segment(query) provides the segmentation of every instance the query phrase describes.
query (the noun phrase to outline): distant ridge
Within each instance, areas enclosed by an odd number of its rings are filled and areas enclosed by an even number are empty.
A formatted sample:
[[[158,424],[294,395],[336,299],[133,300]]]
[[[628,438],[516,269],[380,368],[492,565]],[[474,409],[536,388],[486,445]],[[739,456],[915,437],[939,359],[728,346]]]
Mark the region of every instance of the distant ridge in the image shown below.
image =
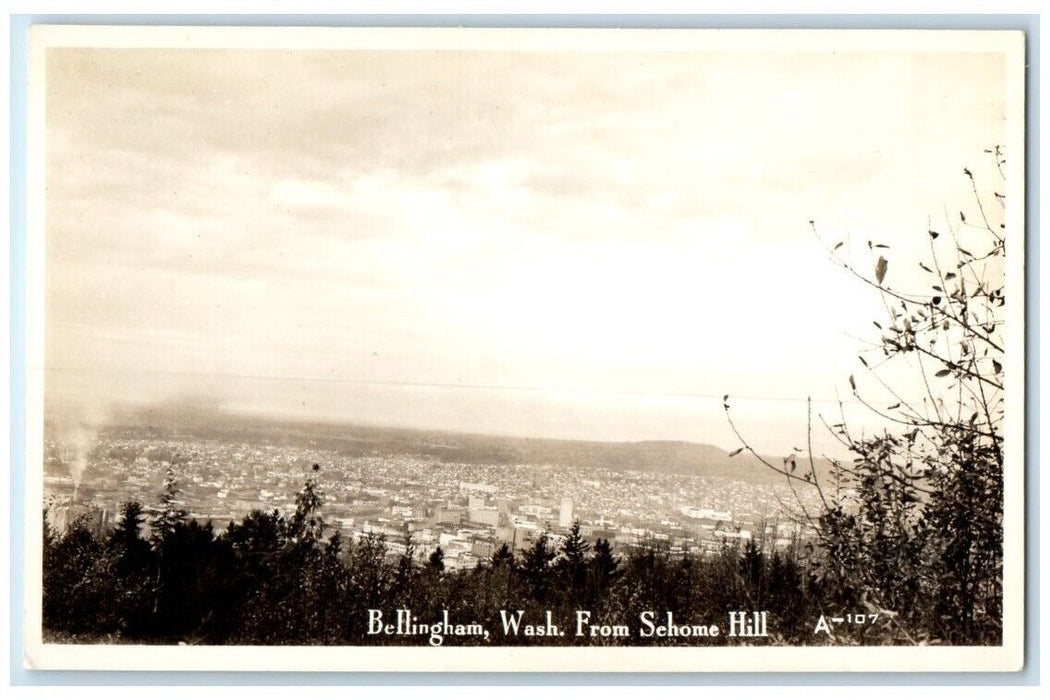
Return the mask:
[[[307,445],[333,450],[349,456],[376,454],[420,456],[438,461],[484,464],[546,464],[610,470],[723,477],[758,483],[783,482],[784,477],[772,471],[753,456],[745,453],[730,457],[728,452],[714,445],[681,441],[604,442],[580,440],[502,436],[430,430],[270,418],[240,414],[178,410],[170,406],[125,412],[113,425],[119,431],[118,425],[159,436],[176,432],[180,437],[196,436]],[[816,461],[817,472],[823,482],[830,472],[830,464],[822,459]],[[808,461],[800,457],[797,464],[800,475],[809,471]],[[777,466],[782,464],[781,457],[766,457],[767,461]]]

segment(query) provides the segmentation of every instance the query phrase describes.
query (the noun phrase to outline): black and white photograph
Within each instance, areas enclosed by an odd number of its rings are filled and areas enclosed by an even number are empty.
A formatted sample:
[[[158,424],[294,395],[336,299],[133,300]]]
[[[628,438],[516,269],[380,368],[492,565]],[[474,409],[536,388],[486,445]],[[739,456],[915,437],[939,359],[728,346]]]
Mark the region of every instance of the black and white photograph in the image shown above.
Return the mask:
[[[30,30],[25,619],[27,663],[36,668],[254,670],[1016,670],[1022,665],[1024,610],[1024,33],[1013,31],[793,31],[102,27],[38,26]]]

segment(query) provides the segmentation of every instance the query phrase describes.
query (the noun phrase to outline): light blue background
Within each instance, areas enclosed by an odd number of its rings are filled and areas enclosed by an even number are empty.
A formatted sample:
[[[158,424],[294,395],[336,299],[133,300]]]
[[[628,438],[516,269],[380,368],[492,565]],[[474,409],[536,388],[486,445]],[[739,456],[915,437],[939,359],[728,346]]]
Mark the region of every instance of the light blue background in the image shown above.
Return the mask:
[[[415,15],[15,15],[11,17],[11,94],[10,319],[11,453],[10,457],[11,637],[11,685],[477,685],[507,684],[564,685],[941,685],[1035,685],[1039,683],[1039,471],[1039,354],[1039,158],[1039,15],[683,15]],[[23,669],[23,597],[24,475],[25,306],[26,96],[28,27],[34,24],[232,26],[392,26],[712,28],[1021,29],[1027,33],[1026,201],[1026,358],[1026,553],[1027,557],[1025,670],[1018,673],[675,673],[671,674],[437,673],[122,672],[30,671]]]

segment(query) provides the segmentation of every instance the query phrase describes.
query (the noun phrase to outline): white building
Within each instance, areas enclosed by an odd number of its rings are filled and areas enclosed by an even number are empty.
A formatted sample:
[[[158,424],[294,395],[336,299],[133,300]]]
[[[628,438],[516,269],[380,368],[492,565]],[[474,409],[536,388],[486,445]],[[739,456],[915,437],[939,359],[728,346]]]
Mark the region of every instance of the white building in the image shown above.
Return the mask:
[[[574,518],[574,504],[572,498],[561,498],[559,513],[559,526],[567,528],[571,526]]]

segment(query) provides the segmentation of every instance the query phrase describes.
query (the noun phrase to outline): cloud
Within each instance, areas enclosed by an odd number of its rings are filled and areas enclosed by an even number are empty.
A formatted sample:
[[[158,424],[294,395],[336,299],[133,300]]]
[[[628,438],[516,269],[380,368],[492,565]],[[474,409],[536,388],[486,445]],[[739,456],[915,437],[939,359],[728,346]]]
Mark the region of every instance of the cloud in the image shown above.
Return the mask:
[[[897,251],[912,251],[930,213],[970,196],[956,176],[985,147],[1003,139],[1000,56],[907,54],[614,54],[478,52],[166,51],[51,49],[48,58],[47,244],[48,364],[104,368],[108,372],[337,378],[391,381],[592,388],[602,390],[799,395],[842,376],[878,305],[829,265],[805,222],[816,218],[828,236],[881,237]],[[231,381],[226,385],[232,402],[243,388]],[[391,419],[390,406],[376,401],[375,410]]]

